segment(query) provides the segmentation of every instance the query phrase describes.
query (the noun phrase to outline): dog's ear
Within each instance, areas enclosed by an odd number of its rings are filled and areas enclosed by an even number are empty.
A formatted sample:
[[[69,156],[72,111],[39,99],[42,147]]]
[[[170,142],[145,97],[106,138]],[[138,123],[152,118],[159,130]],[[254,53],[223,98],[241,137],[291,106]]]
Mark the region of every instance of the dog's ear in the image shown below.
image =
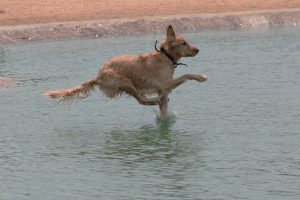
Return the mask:
[[[172,26],[170,24],[167,28],[167,40],[170,41],[174,41],[175,39],[175,33]]]

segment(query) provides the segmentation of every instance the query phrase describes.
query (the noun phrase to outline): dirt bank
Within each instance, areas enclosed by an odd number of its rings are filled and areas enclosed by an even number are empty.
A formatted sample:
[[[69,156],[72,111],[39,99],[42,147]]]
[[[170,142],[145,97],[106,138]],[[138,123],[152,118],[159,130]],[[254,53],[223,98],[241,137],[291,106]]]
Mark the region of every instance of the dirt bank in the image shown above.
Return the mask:
[[[277,9],[291,9],[300,8],[300,0],[147,0],[143,1],[139,0],[111,0],[107,1],[103,0],[46,0],[41,1],[33,0],[27,0],[23,1],[17,0],[0,0],[0,26],[44,23],[74,21],[99,20],[148,17],[159,16],[182,15],[216,13],[224,13]]]
[[[75,38],[86,37],[98,37],[110,35],[138,34],[149,33],[162,32],[168,24],[172,24],[176,26],[176,30],[181,31],[189,31],[209,29],[242,29],[262,27],[269,28],[280,26],[296,26],[300,24],[300,0],[241,0],[237,1],[233,0],[153,0],[149,1],[129,0],[114,0],[108,1],[96,0],[71,0],[67,1],[59,0],[45,0],[41,1],[29,0],[24,1],[12,0],[2,0],[0,3],[0,43],[15,43],[34,40]]]
[[[152,17],[147,17],[131,19],[96,20],[92,21],[69,22],[61,23],[54,23],[30,25],[31,26],[26,25],[5,27],[0,27],[0,43],[15,43],[28,41],[49,39],[53,40],[69,38],[94,37],[140,34],[149,33],[162,33],[167,25],[171,24],[175,26],[177,31],[191,31],[204,30],[231,29],[238,30],[238,29],[261,28],[270,28],[282,26],[300,26],[300,9],[289,9],[287,10],[270,10],[235,13],[212,14],[196,15],[187,15]]]

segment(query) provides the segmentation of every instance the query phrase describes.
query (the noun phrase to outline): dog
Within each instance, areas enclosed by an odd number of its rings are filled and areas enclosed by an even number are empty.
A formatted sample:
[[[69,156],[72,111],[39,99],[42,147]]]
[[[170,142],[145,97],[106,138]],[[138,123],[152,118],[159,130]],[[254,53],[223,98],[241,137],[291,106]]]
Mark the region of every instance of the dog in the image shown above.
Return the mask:
[[[168,96],[171,91],[188,80],[194,80],[200,82],[206,81],[207,79],[206,75],[190,74],[186,74],[174,79],[173,76],[175,68],[182,63],[177,62],[183,57],[193,57],[197,55],[200,50],[187,42],[183,36],[175,33],[173,27],[169,25],[166,32],[166,38],[160,42],[160,50],[156,49],[156,43],[155,46],[156,51],[151,53],[146,53],[134,56],[129,55],[125,55],[113,58],[104,63],[100,69],[98,74],[95,78],[88,80],[80,85],[66,90],[50,91],[45,92],[44,95],[54,99],[59,99],[64,102],[69,102],[78,99],[82,99],[90,96],[92,91],[97,87],[109,98],[114,98],[123,94],[127,94],[135,98],[137,102],[143,105],[157,105],[159,106],[161,118],[166,118],[168,115],[168,104],[169,100]],[[146,96],[157,94],[157,97],[151,98]]]

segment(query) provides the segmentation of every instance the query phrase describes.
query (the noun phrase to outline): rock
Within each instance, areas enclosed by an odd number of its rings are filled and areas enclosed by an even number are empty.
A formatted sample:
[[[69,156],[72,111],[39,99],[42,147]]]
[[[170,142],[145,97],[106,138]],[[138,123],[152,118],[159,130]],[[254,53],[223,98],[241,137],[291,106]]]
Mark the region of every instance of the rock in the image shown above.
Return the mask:
[[[0,89],[12,87],[16,86],[15,85],[15,81],[12,79],[5,77],[0,77]]]

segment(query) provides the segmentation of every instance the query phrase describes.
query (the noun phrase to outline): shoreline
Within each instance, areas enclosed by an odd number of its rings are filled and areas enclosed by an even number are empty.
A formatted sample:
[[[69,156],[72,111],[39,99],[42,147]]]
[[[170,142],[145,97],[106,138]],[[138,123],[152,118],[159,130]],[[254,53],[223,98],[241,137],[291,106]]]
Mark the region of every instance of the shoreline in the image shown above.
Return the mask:
[[[171,24],[176,27],[176,31],[182,32],[212,30],[238,30],[267,29],[288,26],[300,26],[300,8],[296,9],[262,10],[243,12],[238,12],[211,14],[199,14],[177,15],[149,17],[129,18],[118,19],[98,20],[64,22],[60,22],[40,24],[25,25],[7,26],[0,26],[0,44],[24,43],[33,41],[58,40],[77,38],[94,38],[110,36],[135,35],[151,33],[163,33],[167,25]],[[0,76],[0,89],[9,88],[13,87],[15,85],[15,81],[7,77]]]
[[[261,28],[271,28],[287,26],[300,26],[300,8],[294,9],[261,10],[242,12],[238,12],[211,14],[199,14],[177,15],[130,18],[116,19],[100,20],[79,21],[69,22],[60,22],[40,24],[26,25],[6,26],[0,27],[0,44],[15,43],[44,40],[58,40],[76,38],[85,38],[83,37],[93,38],[109,36],[132,35],[151,33],[160,33],[164,31],[166,26],[170,24],[174,25],[178,31],[190,31],[213,30],[218,30],[222,29],[231,30],[239,30]]]

